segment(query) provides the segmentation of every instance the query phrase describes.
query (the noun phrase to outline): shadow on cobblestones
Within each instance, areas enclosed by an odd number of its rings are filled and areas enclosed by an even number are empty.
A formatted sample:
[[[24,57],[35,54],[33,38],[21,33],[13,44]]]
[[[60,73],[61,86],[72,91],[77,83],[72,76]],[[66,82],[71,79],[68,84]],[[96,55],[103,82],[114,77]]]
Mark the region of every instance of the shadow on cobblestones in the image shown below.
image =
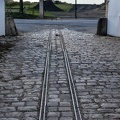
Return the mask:
[[[6,52],[10,51],[10,47],[11,48],[15,45],[15,41],[16,37],[0,37],[0,58],[2,58],[2,57]]]

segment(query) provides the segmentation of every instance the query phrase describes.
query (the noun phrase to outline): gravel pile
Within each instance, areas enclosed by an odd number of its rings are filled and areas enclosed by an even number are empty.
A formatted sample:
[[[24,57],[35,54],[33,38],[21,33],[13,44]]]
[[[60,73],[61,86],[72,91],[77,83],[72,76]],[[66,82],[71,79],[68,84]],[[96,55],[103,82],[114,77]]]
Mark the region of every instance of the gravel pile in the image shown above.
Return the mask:
[[[47,11],[63,11],[63,10],[54,5],[55,4],[51,1],[44,1],[44,10]],[[39,9],[39,4],[38,4],[33,8],[35,9]]]

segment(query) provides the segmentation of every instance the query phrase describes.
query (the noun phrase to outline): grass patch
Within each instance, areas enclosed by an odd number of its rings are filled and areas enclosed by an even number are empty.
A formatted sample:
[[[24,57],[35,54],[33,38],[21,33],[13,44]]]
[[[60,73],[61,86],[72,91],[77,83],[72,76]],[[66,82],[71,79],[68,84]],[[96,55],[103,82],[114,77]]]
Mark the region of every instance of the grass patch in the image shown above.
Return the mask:
[[[55,15],[48,11],[47,10],[44,14],[44,17],[47,18],[56,18],[56,16]]]
[[[34,19],[38,17],[37,15],[27,14],[23,14],[23,15],[19,13],[12,13],[10,16],[14,17],[12,18],[21,19]]]
[[[73,6],[72,4],[68,4],[64,3],[66,4],[55,4],[55,5],[66,12],[69,12]]]
[[[24,8],[25,6],[25,10],[26,11],[22,10],[26,13],[22,15],[23,14],[19,13],[19,9],[20,5],[19,7],[19,2],[11,2],[13,3],[8,3],[6,4],[6,8],[8,8],[8,10],[6,10],[6,15],[8,16],[12,16],[13,18],[22,19],[34,19],[38,17],[39,17],[39,10],[36,10],[32,8],[37,4],[39,3],[34,2],[36,3],[24,2],[23,7]],[[10,6],[12,8],[11,10],[11,14],[10,11]]]
[[[33,12],[35,13],[33,14],[32,15],[33,11],[31,11],[27,12],[28,13],[21,15],[23,14],[17,13],[13,13],[10,15],[14,18],[19,19],[35,19],[39,18],[39,12],[35,12],[37,13]],[[44,18],[47,18],[45,19],[50,18],[55,18],[57,17],[48,11],[47,10],[44,14]]]
[[[23,7],[25,7],[25,14],[23,15],[19,13],[19,2],[15,2],[11,3],[8,3],[6,4],[6,8],[8,8],[7,12],[6,10],[6,15],[8,16],[12,16],[13,18],[22,19],[32,19],[39,18],[39,10],[35,9],[34,10],[34,5],[35,7],[38,3],[37,2],[33,3],[28,2],[24,2]],[[72,4],[64,3],[56,3],[55,5],[66,12],[69,12],[70,10],[73,6]],[[54,13],[51,12],[53,11],[47,11],[45,12],[44,13],[44,18],[56,18],[56,14],[55,16]],[[12,12],[10,15],[10,7],[14,9],[11,9],[11,13]]]

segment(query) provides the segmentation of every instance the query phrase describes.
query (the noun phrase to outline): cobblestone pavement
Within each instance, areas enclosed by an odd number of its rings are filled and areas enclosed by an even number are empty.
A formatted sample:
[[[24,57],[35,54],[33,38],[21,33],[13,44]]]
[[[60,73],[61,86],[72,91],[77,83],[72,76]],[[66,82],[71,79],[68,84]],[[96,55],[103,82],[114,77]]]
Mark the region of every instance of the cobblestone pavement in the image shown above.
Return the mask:
[[[18,37],[15,46],[11,48],[9,52],[8,51],[0,61],[0,120],[37,120],[38,118],[39,104],[40,97],[40,93],[42,81],[42,73],[44,69],[44,63],[46,55],[46,51],[48,36],[48,32],[50,31],[40,31],[42,32],[28,33]]]
[[[76,89],[79,100],[79,104],[83,118],[83,120],[120,120],[120,63],[120,38],[105,37],[101,37],[90,34],[79,32],[74,31],[66,29],[62,29],[65,45],[68,53]],[[0,60],[0,120],[38,120],[40,98],[41,96],[41,91],[43,76],[45,59],[46,55],[47,47],[47,43],[49,35],[50,30],[54,29],[38,29],[41,31],[37,32],[26,33],[23,35],[17,37],[15,44]],[[70,96],[65,74],[65,70],[63,67],[64,63],[61,52],[60,44],[57,40],[53,38],[52,43],[52,50],[50,70],[50,76],[48,96],[47,111],[47,116],[48,120],[74,120],[71,104]],[[58,84],[56,84],[56,80],[58,80]]]
[[[94,120],[92,119],[99,120],[114,120],[112,119],[120,120],[120,40],[119,38],[105,37],[100,37],[90,34],[85,34],[78,32],[71,31],[67,30],[63,30],[64,38],[67,50],[69,55],[72,71],[74,78],[79,99],[81,111],[83,116],[83,120]]]

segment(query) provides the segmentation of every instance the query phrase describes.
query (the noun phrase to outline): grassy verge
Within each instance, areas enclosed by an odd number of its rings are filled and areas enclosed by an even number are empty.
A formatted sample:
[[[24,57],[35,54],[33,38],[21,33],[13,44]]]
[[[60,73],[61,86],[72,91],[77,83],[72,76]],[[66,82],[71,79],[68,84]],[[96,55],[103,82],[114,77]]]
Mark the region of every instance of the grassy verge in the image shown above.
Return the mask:
[[[25,14],[23,15],[19,13],[19,3],[18,2],[14,2],[11,4],[7,4],[6,7],[8,8],[12,7],[10,8],[14,8],[10,11],[12,11],[11,15],[9,9],[8,10],[7,12],[6,10],[6,15],[8,16],[12,16],[13,18],[22,19],[32,19],[39,18],[39,10],[34,9],[34,5],[35,6],[39,3],[35,3],[25,2],[24,5],[25,9],[26,7],[25,12]],[[73,6],[72,4],[62,3],[58,3],[60,4],[54,4],[61,9],[62,9],[66,12],[69,12],[70,10]],[[50,11],[46,11],[44,15],[45,18],[56,18],[56,15]],[[15,9],[16,8],[18,9]]]
[[[38,17],[37,15],[27,14],[23,14],[23,15],[19,13],[12,13],[10,16],[14,17],[12,18],[21,19],[34,19]]]
[[[55,15],[48,11],[47,10],[44,14],[44,17],[47,18],[56,18],[56,16]]]
[[[62,9],[66,12],[69,12],[70,10],[73,6],[72,4],[68,4],[64,3],[66,4],[54,4],[61,9]]]

